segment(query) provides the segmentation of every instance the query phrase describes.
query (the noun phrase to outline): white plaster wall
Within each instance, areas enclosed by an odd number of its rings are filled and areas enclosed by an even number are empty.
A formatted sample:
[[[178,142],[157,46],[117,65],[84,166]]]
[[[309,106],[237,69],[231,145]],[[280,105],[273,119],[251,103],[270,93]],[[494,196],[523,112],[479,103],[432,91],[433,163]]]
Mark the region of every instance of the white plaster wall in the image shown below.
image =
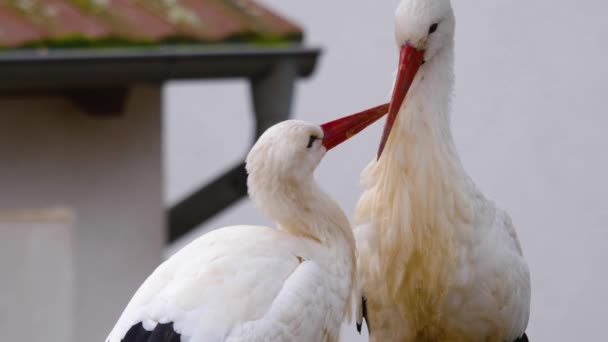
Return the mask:
[[[134,88],[128,101],[125,115],[115,118],[100,119],[82,113],[62,97],[0,98],[0,208],[4,210],[30,208],[66,207],[73,211],[75,218],[73,229],[74,283],[75,341],[101,341],[107,334],[135,290],[159,262],[164,241],[164,222],[162,196],[160,88],[156,86],[140,86]],[[61,341],[50,336],[50,341]],[[5,289],[0,282],[0,292]],[[34,304],[30,309],[37,310]]]
[[[608,315],[608,269],[605,265],[608,255],[608,184],[605,180],[608,170],[608,147],[606,98],[608,73],[608,22],[605,17],[608,3],[599,0],[455,1],[454,6],[458,18],[456,62],[457,82],[453,121],[454,134],[465,166],[485,193],[511,213],[531,267],[533,280],[533,301],[529,332],[534,341],[608,340],[605,322]],[[393,40],[393,12],[398,1],[309,0],[305,1],[263,0],[268,4],[300,22],[307,30],[308,42],[326,48],[315,78],[299,85],[294,110],[295,117],[319,123],[387,100],[397,58]],[[246,84],[240,82],[223,83],[182,83],[169,87],[166,92],[167,112],[168,202],[175,201],[214,176],[246,152],[252,130]],[[316,176],[323,185],[351,214],[359,195],[358,174],[377,150],[381,125],[375,126],[327,156]],[[248,202],[243,202],[203,227],[207,229],[241,223],[267,223]],[[354,337],[347,335],[343,341],[356,341]]]
[[[69,210],[55,209],[43,209],[24,212],[0,211],[0,276],[2,289],[0,293],[0,329],[3,341],[41,342],[45,341],[72,342],[74,322],[74,277],[73,239],[73,216]]]

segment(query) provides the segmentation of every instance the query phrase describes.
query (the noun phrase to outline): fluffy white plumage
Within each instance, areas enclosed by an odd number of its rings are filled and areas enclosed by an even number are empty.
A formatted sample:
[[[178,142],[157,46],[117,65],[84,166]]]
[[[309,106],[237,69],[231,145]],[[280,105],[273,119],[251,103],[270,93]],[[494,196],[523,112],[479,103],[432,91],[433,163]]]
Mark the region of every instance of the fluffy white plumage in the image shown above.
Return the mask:
[[[425,51],[424,60],[402,106],[381,158],[371,163],[361,175],[365,189],[356,210],[355,233],[359,255],[358,266],[367,301],[368,321],[371,341],[514,341],[523,335],[528,324],[530,301],[530,276],[518,239],[509,216],[484,197],[468,176],[461,164],[450,132],[449,109],[453,87],[454,17],[449,0],[402,0],[396,14],[396,36],[399,47],[407,43]]]
[[[173,323],[173,329],[180,334],[183,341],[337,341],[341,324],[349,310],[355,272],[355,257],[354,240],[348,220],[336,203],[323,193],[315,184],[313,173],[326,151],[321,142],[323,132],[320,127],[297,121],[286,121],[271,128],[259,139],[247,157],[249,195],[260,209],[278,222],[278,229],[252,226],[229,227],[214,231],[197,239],[159,266],[139,288],[109,335],[107,341],[119,342],[131,327],[141,322],[146,330],[151,330],[158,324]]]

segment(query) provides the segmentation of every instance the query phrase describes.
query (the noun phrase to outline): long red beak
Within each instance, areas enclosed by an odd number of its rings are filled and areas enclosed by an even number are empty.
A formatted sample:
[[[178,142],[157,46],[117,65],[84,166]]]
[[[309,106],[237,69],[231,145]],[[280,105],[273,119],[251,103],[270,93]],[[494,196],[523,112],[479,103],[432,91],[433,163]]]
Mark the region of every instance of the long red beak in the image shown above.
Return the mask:
[[[322,142],[328,151],[355,135],[379,119],[387,113],[390,105],[388,103],[370,109],[320,125],[324,132],[324,137]]]
[[[380,159],[402,104],[410,88],[421,65],[422,65],[425,51],[414,47],[410,44],[406,44],[401,49],[397,78],[393,92],[392,98],[390,104],[389,113],[378,152],[377,158]]]

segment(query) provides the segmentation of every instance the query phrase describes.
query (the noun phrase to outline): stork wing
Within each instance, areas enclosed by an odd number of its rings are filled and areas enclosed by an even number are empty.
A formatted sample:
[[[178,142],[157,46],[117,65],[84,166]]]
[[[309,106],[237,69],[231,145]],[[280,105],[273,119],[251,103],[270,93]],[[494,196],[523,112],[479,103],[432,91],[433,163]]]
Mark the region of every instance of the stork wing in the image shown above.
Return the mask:
[[[521,247],[514,227],[508,214],[500,209],[495,208],[492,215],[488,215],[490,223],[485,226],[485,233],[479,241],[476,247],[476,256],[472,259],[473,264],[470,279],[474,284],[468,285],[476,288],[470,294],[468,305],[478,311],[483,310],[490,310],[491,316],[496,318],[502,325],[501,329],[510,341],[526,341],[525,332],[529,320],[530,300],[531,294],[529,269],[522,253]]]
[[[528,341],[525,331],[529,320],[531,295],[530,276],[529,269],[523,254],[521,245],[515,229],[509,216],[506,212],[499,210],[497,216],[497,223],[494,225],[505,234],[507,242],[505,248],[512,250],[511,259],[505,258],[507,263],[505,266],[510,268],[511,272],[511,276],[509,280],[512,284],[513,292],[503,308],[503,312],[510,316],[514,325],[511,327],[514,334],[518,337],[517,341],[526,342]]]
[[[292,336],[291,340],[309,340],[308,335],[312,327],[321,330],[325,318],[319,311],[319,305],[312,305],[315,301],[323,300],[327,290],[323,285],[324,274],[316,264],[298,255],[292,238],[285,233],[262,227],[241,226],[221,229],[207,234],[193,242],[157,268],[141,286],[135,294],[108,337],[107,342],[132,341],[165,342],[184,341],[223,341],[227,338],[245,333],[250,337],[254,334],[281,334],[294,332],[303,336]]]

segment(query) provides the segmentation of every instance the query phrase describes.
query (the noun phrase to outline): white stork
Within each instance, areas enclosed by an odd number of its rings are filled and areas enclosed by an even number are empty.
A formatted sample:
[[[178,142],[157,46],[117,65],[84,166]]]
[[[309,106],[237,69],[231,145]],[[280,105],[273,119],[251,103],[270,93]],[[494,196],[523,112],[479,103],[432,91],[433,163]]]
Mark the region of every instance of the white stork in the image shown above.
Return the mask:
[[[107,342],[179,342],[250,341],[337,341],[341,323],[350,310],[355,271],[355,244],[349,221],[338,205],[315,184],[313,173],[326,151],[351,137],[386,113],[389,105],[385,105],[325,124],[320,127],[299,121],[287,121],[271,127],[259,139],[247,156],[248,185],[249,195],[259,209],[277,222],[278,229],[254,226],[237,226],[220,229],[200,237],[160,265],[147,279],[136,292],[107,338]]]
[[[365,316],[372,341],[476,341],[499,342],[528,341],[525,331],[528,325],[531,292],[529,270],[510,217],[482,194],[464,170],[454,144],[450,127],[450,100],[453,90],[453,70],[455,17],[449,0],[402,0],[396,12],[396,39],[401,56],[387,121],[377,158],[362,173],[364,192],[358,204],[355,216],[355,234],[359,256],[358,265],[364,295],[357,329]]]

